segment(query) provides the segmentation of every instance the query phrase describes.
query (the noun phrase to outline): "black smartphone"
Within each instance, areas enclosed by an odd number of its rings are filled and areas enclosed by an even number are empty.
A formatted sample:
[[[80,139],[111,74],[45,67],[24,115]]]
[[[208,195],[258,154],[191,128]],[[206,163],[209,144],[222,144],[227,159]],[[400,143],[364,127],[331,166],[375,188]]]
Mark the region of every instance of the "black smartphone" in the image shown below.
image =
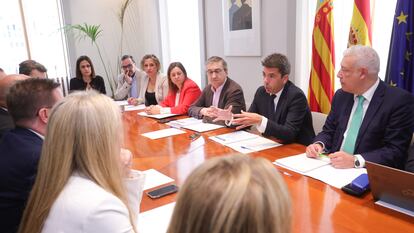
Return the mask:
[[[158,123],[168,123],[168,122],[176,120],[175,118],[166,118],[162,119],[160,119],[159,118]]]
[[[366,190],[356,189],[352,184],[351,182],[350,184],[346,185],[341,188],[341,190],[348,194],[358,197],[362,197],[365,193],[367,193],[368,190]]]
[[[174,193],[178,191],[178,187],[176,185],[172,184],[173,185],[168,185],[151,191],[146,193],[149,197],[153,199],[162,197],[166,195]]]
[[[350,183],[349,184],[342,187],[341,189],[345,192],[351,195],[359,197],[363,196],[364,194],[370,190],[369,183],[368,175],[366,174],[362,174],[356,178]]]

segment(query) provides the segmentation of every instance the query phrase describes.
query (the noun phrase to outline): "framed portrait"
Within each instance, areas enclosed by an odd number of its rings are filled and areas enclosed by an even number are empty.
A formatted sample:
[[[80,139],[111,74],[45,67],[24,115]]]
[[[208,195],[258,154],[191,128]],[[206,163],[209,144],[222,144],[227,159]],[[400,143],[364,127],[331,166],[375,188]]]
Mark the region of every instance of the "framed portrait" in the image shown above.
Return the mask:
[[[222,0],[223,15],[224,45],[224,52],[226,56],[261,56],[260,23],[260,0]]]

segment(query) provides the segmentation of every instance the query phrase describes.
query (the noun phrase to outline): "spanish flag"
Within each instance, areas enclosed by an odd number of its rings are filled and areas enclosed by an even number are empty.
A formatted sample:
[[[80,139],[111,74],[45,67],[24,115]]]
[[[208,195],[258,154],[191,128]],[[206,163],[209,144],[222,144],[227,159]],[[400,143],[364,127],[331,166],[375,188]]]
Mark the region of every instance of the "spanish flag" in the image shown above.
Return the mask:
[[[371,46],[372,44],[371,16],[370,0],[354,0],[353,14],[350,29],[348,43],[348,47],[359,44],[364,45]]]
[[[335,63],[334,48],[333,11],[333,0],[317,0],[317,5],[312,38],[312,63],[310,76],[308,97],[311,111],[321,112],[327,114],[330,112],[332,99],[334,92]]]

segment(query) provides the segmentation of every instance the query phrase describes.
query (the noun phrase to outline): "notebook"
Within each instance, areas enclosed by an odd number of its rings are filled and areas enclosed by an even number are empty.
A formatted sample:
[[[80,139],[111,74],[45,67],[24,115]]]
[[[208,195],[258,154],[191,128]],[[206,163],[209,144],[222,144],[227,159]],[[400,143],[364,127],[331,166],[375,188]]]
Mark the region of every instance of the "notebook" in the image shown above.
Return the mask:
[[[366,161],[366,165],[370,186],[376,204],[395,210],[414,217],[414,173],[404,171],[378,164]]]
[[[360,168],[337,169],[331,166],[329,159],[323,157],[313,158],[308,158],[304,152],[303,154],[295,155],[275,160],[274,164],[304,175],[308,176],[321,181],[339,189],[348,184],[357,177],[362,174],[366,173],[366,169]]]

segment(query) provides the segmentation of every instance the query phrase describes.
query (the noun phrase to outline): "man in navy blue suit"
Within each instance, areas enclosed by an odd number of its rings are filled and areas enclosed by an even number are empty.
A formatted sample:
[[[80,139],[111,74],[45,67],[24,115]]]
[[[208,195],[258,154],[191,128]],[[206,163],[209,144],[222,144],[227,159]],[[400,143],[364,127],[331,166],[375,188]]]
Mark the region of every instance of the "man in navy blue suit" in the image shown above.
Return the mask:
[[[12,118],[7,109],[6,99],[6,95],[8,92],[11,86],[17,81],[22,80],[27,78],[29,77],[25,75],[21,75],[14,74],[10,75],[6,75],[5,77],[0,78],[0,141],[3,135],[3,134],[10,130],[14,128],[14,123]]]
[[[340,168],[365,167],[365,160],[397,168],[403,168],[407,155],[407,150],[412,137],[414,121],[414,97],[409,93],[401,89],[389,86],[378,78],[380,64],[379,57],[375,50],[367,46],[356,45],[345,50],[341,64],[341,68],[337,75],[340,80],[342,88],[336,92],[333,98],[331,110],[323,127],[323,131],[316,136],[313,143],[307,147],[306,152],[308,157],[316,157],[323,153],[328,153],[333,167]]]
[[[299,143],[305,145],[309,145],[312,141],[315,135],[312,124],[312,120],[310,111],[306,97],[302,91],[291,82],[289,80],[290,68],[290,64],[286,56],[278,53],[274,53],[264,58],[262,62],[263,70],[263,85],[257,89],[255,96],[248,112],[241,111],[241,114],[235,114],[231,124],[238,125],[236,129],[240,129],[250,126],[255,126],[259,132],[266,136],[272,136],[284,143]]]
[[[46,131],[46,126],[51,109],[56,102],[63,98],[60,85],[52,80],[46,79],[30,78],[19,82],[12,86],[7,96],[7,104],[8,110],[14,120],[16,127],[5,134],[0,144],[0,226],[1,232],[17,232],[21,217],[35,178],[36,173],[44,136]]]

